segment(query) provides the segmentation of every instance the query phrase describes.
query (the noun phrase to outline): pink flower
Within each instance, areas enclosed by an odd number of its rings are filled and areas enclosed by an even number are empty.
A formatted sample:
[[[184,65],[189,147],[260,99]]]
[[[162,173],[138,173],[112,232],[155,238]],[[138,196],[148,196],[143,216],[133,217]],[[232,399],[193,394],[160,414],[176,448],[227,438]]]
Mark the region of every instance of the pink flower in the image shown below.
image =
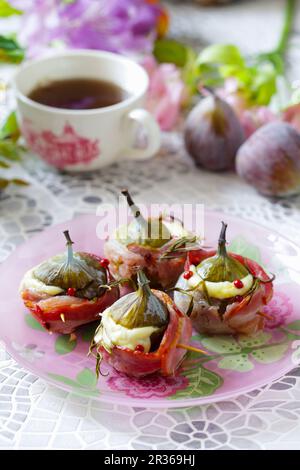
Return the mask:
[[[284,111],[283,114],[283,120],[286,122],[290,123],[294,128],[300,132],[300,103],[291,106]]]
[[[281,292],[276,292],[273,297],[271,301],[264,309],[264,313],[268,315],[271,318],[266,320],[265,327],[268,329],[272,329],[276,328],[285,324],[288,317],[292,314],[293,310],[293,306],[289,298],[285,293]]]
[[[268,107],[264,106],[258,106],[256,107],[252,107],[241,112],[239,117],[243,128],[246,135],[246,137],[250,137],[258,128],[268,123],[273,122],[279,120],[275,115]]]
[[[217,94],[231,106],[235,111],[238,116],[246,110],[248,106],[247,102],[244,96],[239,90],[239,86],[237,80],[234,78],[229,78],[225,80],[223,87],[217,90]]]
[[[105,50],[125,53],[133,51],[140,52],[151,52],[157,33],[157,28],[161,27],[162,16],[166,14],[164,10],[158,3],[142,0],[79,0],[73,1],[51,0],[11,0],[15,6],[20,8],[24,13],[21,18],[20,39],[27,47],[28,56],[31,57],[48,50],[50,46],[58,41],[71,48],[81,48]]]
[[[278,120],[277,116],[266,106],[251,106],[243,95],[238,88],[238,83],[235,78],[230,78],[225,81],[223,88],[217,91],[218,95],[228,103],[234,110],[239,118],[247,138],[251,136],[258,128],[265,124]]]
[[[174,64],[158,64],[152,56],[149,56],[144,59],[142,64],[148,73],[150,79],[150,83],[147,98],[146,107],[155,117],[162,130],[168,131],[174,127],[178,120],[181,107],[187,97],[187,92],[179,70]]]
[[[116,375],[109,378],[107,383],[112,390],[122,391],[127,395],[134,398],[143,398],[164,397],[172,395],[178,390],[181,390],[186,388],[188,384],[188,380],[184,376],[168,377],[163,377],[158,375],[154,375],[142,378],[138,378],[128,377],[120,373],[116,373]]]

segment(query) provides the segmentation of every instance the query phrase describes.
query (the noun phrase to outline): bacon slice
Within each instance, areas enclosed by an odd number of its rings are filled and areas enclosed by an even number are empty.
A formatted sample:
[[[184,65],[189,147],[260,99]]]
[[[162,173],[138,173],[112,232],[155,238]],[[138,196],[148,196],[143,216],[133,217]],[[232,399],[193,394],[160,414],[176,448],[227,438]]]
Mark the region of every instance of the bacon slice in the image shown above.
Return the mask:
[[[159,348],[154,352],[145,353],[137,351],[133,351],[125,347],[115,346],[109,354],[101,345],[97,350],[103,355],[103,359],[111,365],[117,370],[130,376],[141,377],[155,373],[159,373],[164,376],[173,376],[184,358],[186,350],[177,348],[177,344],[181,343],[188,344],[192,333],[192,325],[190,319],[181,312],[175,305],[170,297],[161,291],[153,290],[154,294],[167,305],[170,317],[169,324],[165,332]]]
[[[20,293],[25,305],[36,319],[44,328],[50,332],[65,334],[69,334],[73,332],[80,326],[94,321],[99,320],[100,313],[114,303],[119,297],[119,287],[114,287],[110,290],[106,290],[103,295],[94,300],[90,300],[67,295],[60,295],[52,296],[35,290],[25,289]],[[107,268],[107,280],[109,282],[114,280]],[[100,261],[102,259],[94,255],[89,255]]]
[[[63,295],[45,298],[45,295],[39,295],[28,290],[23,291],[21,295],[25,305],[40,324],[49,331],[62,334],[68,334],[74,332],[80,326],[98,320],[101,312],[114,303],[119,297],[118,288],[113,288],[109,291],[107,291],[100,297],[96,301],[92,300],[82,299],[76,297]]]
[[[170,259],[160,259],[166,248],[156,249],[133,244],[126,246],[114,238],[106,242],[104,249],[105,256],[110,260],[110,266],[112,273],[116,279],[125,278],[134,278],[138,270],[142,269],[150,281],[152,286],[165,289],[174,286],[179,276],[183,271],[186,258],[186,254]]]
[[[263,329],[264,325],[264,320],[262,316],[258,315],[261,310],[271,299],[273,295],[273,285],[271,281],[267,283],[261,283],[252,295],[245,296],[240,303],[232,299],[232,303],[228,304],[223,315],[219,314],[220,301],[216,299],[212,299],[211,306],[207,301],[200,290],[190,292],[194,300],[194,306],[190,317],[194,327],[199,333],[214,334],[233,334],[237,333],[251,335]],[[265,281],[269,281],[269,277],[260,265],[254,261],[237,254],[231,253],[229,254],[246,266],[252,275]],[[203,260],[215,255],[216,251],[197,250],[189,253],[184,270],[189,270],[191,265],[198,265]],[[182,311],[186,311],[190,302],[190,297],[177,291],[174,296],[175,302]],[[176,286],[182,289],[187,289],[187,284],[181,275]]]

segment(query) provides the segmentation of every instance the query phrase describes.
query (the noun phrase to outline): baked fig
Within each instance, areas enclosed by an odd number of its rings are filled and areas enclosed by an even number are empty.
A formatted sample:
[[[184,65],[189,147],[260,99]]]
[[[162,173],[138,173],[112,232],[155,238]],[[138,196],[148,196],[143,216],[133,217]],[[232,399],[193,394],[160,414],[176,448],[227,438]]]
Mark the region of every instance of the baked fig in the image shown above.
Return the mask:
[[[194,160],[196,165],[214,171],[228,170],[234,168],[235,157],[238,149],[245,139],[244,132],[238,118],[230,105],[217,96],[210,94],[198,103],[189,114],[186,121],[184,132],[185,145],[188,152]]]
[[[287,123],[279,122],[272,122],[258,129],[240,148],[237,155],[236,164],[237,173],[246,181],[264,195],[277,197],[294,195],[300,191],[300,133]]]

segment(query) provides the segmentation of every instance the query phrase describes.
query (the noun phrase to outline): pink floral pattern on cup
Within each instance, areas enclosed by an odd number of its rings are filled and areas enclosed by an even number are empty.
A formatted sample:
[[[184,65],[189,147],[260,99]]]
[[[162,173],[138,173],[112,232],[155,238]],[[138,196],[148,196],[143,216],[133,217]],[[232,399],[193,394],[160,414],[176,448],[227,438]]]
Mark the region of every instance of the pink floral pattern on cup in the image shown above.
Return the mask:
[[[173,395],[176,391],[185,389],[189,383],[188,379],[184,376],[166,377],[155,375],[138,379],[136,378],[128,377],[120,373],[118,373],[108,379],[107,383],[112,390],[121,391],[133,398],[152,398],[167,397]]]
[[[30,120],[24,120],[22,127],[22,132],[30,149],[34,152],[42,157],[49,164],[61,169],[69,165],[81,164],[90,162],[98,156],[100,152],[98,139],[91,140],[78,134],[70,124],[66,123],[62,132],[59,136],[48,130],[38,132],[33,129]]]
[[[264,308],[264,313],[270,318],[266,319],[265,326],[268,329],[274,329],[279,327],[286,323],[286,320],[290,317],[293,312],[293,306],[289,297],[285,293],[281,292],[275,292],[273,297],[270,303]]]

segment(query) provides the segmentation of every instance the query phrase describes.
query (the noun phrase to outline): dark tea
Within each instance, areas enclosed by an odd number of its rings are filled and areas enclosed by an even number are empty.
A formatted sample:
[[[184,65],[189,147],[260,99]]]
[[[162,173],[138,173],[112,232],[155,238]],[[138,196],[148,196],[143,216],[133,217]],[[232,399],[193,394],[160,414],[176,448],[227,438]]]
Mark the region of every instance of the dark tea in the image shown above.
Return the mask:
[[[83,110],[101,108],[113,105],[125,100],[128,96],[128,92],[117,85],[111,82],[94,79],[76,78],[78,79],[69,79],[53,81],[39,85],[28,95],[29,98],[38,103],[52,107],[65,109],[78,110]]]

